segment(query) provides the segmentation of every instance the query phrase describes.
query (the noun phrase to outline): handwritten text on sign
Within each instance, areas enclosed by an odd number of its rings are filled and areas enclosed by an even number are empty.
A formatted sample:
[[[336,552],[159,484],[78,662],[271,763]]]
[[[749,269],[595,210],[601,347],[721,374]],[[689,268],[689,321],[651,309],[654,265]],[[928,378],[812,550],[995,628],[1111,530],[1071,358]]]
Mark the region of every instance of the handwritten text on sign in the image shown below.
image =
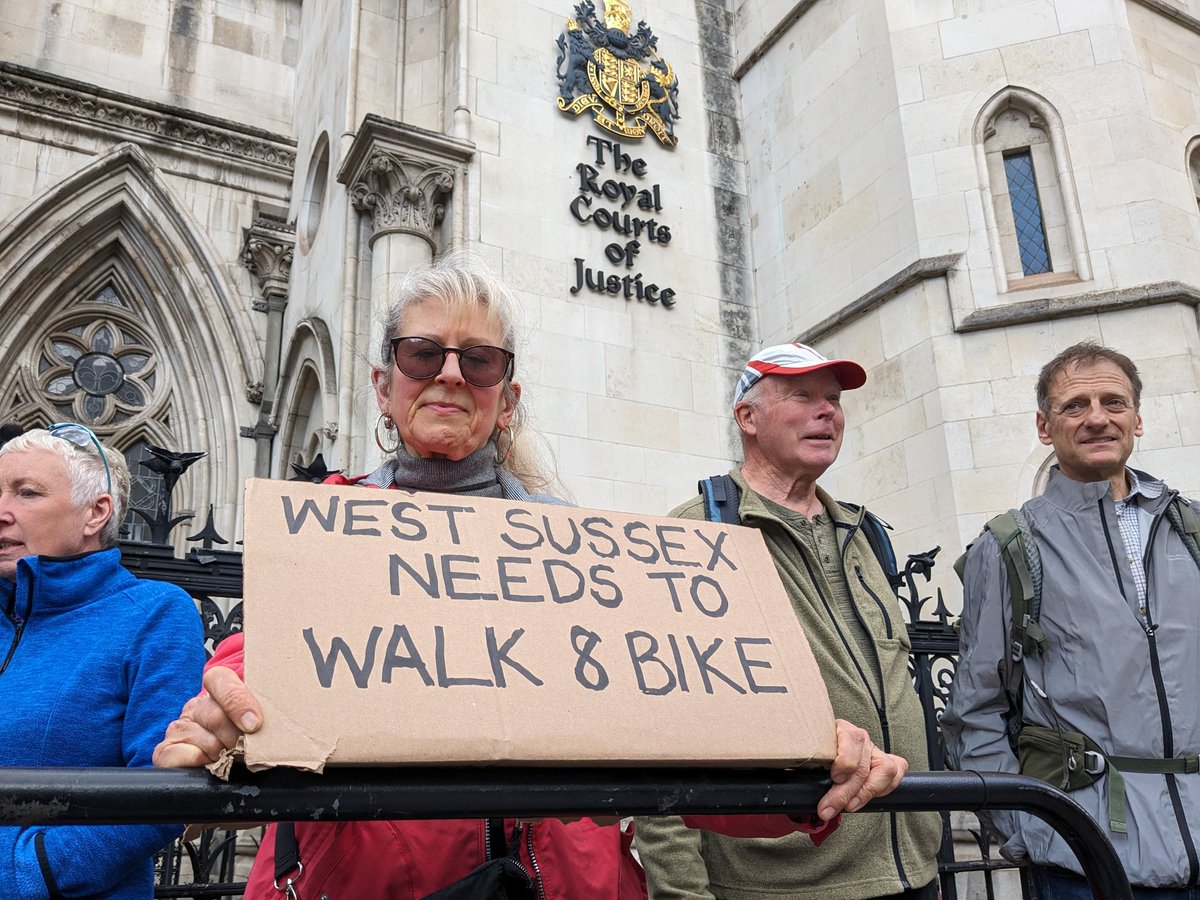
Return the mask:
[[[810,654],[757,532],[713,524],[468,497],[252,481],[247,496],[247,678],[257,692],[260,677],[308,697],[288,704],[288,718],[300,717],[315,702],[339,713],[361,706],[372,733],[380,728],[378,704],[426,710],[429,718],[445,721],[447,704],[463,703],[462,715],[495,724],[533,700],[569,715],[643,715],[647,735],[661,728],[662,717],[683,719],[743,706],[742,725],[773,709],[796,711],[813,691]],[[274,637],[255,643],[260,607],[279,606],[261,627]],[[260,651],[275,659],[270,667],[254,664]],[[658,747],[652,758],[687,758]],[[337,762],[348,745],[345,735],[338,742]]]

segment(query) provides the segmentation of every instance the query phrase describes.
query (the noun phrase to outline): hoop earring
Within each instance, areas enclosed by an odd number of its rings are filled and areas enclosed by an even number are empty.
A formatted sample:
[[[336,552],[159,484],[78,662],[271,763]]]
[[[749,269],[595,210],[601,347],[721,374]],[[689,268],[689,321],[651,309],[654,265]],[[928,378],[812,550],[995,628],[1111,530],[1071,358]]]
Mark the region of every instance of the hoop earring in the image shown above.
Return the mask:
[[[495,464],[502,467],[510,458],[513,447],[514,438],[511,432],[507,429],[500,429],[494,441],[495,447]],[[508,436],[508,446],[502,449],[501,442],[506,435]]]
[[[374,437],[377,446],[385,456],[395,454],[403,443],[399,435],[397,426],[391,417],[385,413],[381,413],[374,428]],[[386,436],[394,440],[394,444],[390,448],[385,446],[380,436],[379,428],[382,423]]]

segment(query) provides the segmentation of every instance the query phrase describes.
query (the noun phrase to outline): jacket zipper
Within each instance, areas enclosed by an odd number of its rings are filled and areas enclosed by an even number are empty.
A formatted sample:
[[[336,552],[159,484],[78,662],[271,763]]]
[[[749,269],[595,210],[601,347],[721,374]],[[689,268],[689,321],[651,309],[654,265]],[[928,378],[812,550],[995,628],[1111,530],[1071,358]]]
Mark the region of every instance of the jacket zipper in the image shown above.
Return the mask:
[[[532,826],[526,826],[518,823],[515,827],[519,831],[524,828],[527,848],[533,870],[532,874],[520,859],[518,855],[510,857],[530,882],[536,884],[539,897],[545,900],[544,889],[541,882],[540,869],[534,852],[532,836]],[[485,859],[489,861],[498,859],[507,854],[507,847],[503,854],[495,853],[492,831],[496,819],[488,818],[484,820],[485,844]],[[501,819],[501,831],[503,819]]]
[[[1143,629],[1147,638],[1151,667],[1159,708],[1165,759],[1174,758],[1173,726],[1167,699],[1156,635],[1159,625],[1154,621],[1150,596],[1152,556],[1150,552],[1164,516],[1161,511],[1152,522],[1143,557],[1143,568],[1146,578],[1145,622]],[[1164,775],[1177,823],[1189,862],[1189,885],[1196,885],[1200,872],[1200,859],[1190,833],[1175,776],[1169,773]],[[1117,560],[1114,548],[1108,536],[1108,525],[1101,499],[1098,505],[1115,572],[1118,576],[1118,585],[1121,585]],[[1168,503],[1173,501],[1175,491],[1168,494]]]
[[[533,871],[532,880],[536,885],[538,897],[542,900],[546,900],[545,889],[542,880],[540,869],[533,846],[533,828],[530,826],[526,828],[525,838],[527,850]],[[530,875],[526,869],[526,876]],[[523,864],[521,869],[525,870]]]
[[[890,842],[894,860],[903,891],[911,890],[912,886],[903,865],[898,840],[898,821],[895,813],[889,813]],[[886,713],[886,686],[880,663],[880,693],[878,714],[880,722],[884,752],[891,752],[890,726]],[[892,621],[882,600],[867,584],[863,575],[861,566],[856,564],[854,569],[861,586],[872,599],[878,608],[885,625],[885,632],[888,639],[892,639],[894,635]],[[857,524],[851,531],[842,548],[843,572],[845,568],[845,553],[855,533],[861,527]],[[870,630],[856,606],[852,604],[855,614],[865,631],[870,635]],[[878,649],[875,656],[878,663]]]
[[[37,583],[36,579],[32,579],[28,585],[29,597],[26,605],[24,618],[16,610],[17,593],[14,593],[12,608],[4,611],[6,618],[14,625],[14,637],[2,664],[0,664],[0,674],[4,673],[10,664],[17,650],[28,620],[32,615],[36,605],[36,591]]]
[[[1150,573],[1152,565],[1151,549],[1164,516],[1161,512],[1152,523],[1143,559],[1143,566],[1147,582],[1146,616],[1147,632],[1153,675],[1159,700],[1160,714],[1163,719],[1164,745],[1164,758],[1174,758],[1173,726],[1167,701],[1156,637],[1158,625],[1153,619],[1152,607],[1149,601]],[[1187,821],[1175,774],[1166,774],[1165,777],[1174,812],[1189,862],[1189,885],[1196,885],[1200,874],[1200,861]],[[1168,503],[1173,502],[1177,493],[1172,491],[1168,496]]]
[[[819,585],[802,545],[793,539],[798,549],[812,583],[832,624],[855,667],[874,708],[879,722],[884,752],[891,753],[890,727],[883,703],[884,697],[876,697],[871,684],[850,645]],[[895,812],[889,812],[890,842],[897,873],[904,891],[912,887],[902,863],[898,843],[898,824]],[[842,547],[843,572],[845,567],[845,551],[856,530],[856,525]],[[852,601],[851,606],[869,636],[870,632]],[[884,689],[884,679],[881,670],[879,679],[881,694]],[[879,603],[878,598],[872,593],[872,597]]]
[[[1114,578],[1123,599],[1128,603],[1128,597],[1126,593],[1116,551],[1109,532],[1109,527],[1102,500],[1097,501],[1102,528],[1110,555],[1110,560],[1112,564]],[[1152,527],[1152,536],[1155,529]],[[1147,541],[1147,547],[1151,546]]]
[[[801,549],[801,557],[808,572],[809,578],[821,600],[824,609],[846,652],[847,657],[851,660],[863,684],[877,715],[881,721],[885,718],[881,705],[881,701],[876,696],[870,681],[867,677],[858,658],[836,618],[828,600],[820,589],[818,581],[809,562]]]
[[[886,635],[888,639],[893,639],[893,628],[892,623],[885,606],[881,600],[868,585],[863,576],[861,567],[856,564],[855,569],[856,575],[862,587],[872,599],[879,609],[885,625]]]
[[[25,620],[15,613],[6,613],[6,617],[11,621],[14,626],[14,636],[11,645],[3,662],[0,666],[0,674],[4,673],[9,665],[16,651],[22,637],[25,626]]]
[[[898,824],[895,813],[889,813],[890,841],[894,859],[903,890],[907,891],[913,889],[902,863],[898,840]],[[880,664],[880,695],[878,711],[884,752],[891,752],[890,724],[886,714],[886,685]],[[863,588],[878,606],[886,627],[886,635],[890,640],[893,636],[891,621],[881,600],[866,584],[860,566],[856,565],[855,572]],[[851,604],[856,617],[869,636],[871,632],[856,605]],[[878,663],[878,648],[875,656]]]
[[[1148,553],[1156,536],[1162,519],[1161,515],[1153,520],[1147,542],[1147,553],[1142,560],[1147,582],[1147,593],[1145,607],[1145,622],[1143,629],[1147,638],[1152,671],[1158,702],[1164,750],[1164,758],[1174,757],[1173,744],[1173,730],[1161,668],[1156,638],[1156,632],[1159,626],[1154,620],[1149,595],[1150,578]]]

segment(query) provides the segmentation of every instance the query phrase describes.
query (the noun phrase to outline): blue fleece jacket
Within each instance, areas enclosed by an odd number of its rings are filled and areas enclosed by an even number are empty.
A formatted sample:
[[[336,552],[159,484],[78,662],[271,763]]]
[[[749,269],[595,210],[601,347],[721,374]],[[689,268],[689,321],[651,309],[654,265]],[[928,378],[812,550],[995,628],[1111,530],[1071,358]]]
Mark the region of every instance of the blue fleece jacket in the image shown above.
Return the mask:
[[[202,625],[191,597],[174,585],[137,579],[120,565],[120,550],[110,549],[68,559],[29,557],[18,562],[15,582],[0,580],[0,764],[11,766],[71,766],[150,767],[153,750],[185,702],[199,691],[204,660]],[[61,896],[144,900],[153,894],[152,855],[180,833],[181,826],[40,826],[0,826],[0,893],[8,900],[45,900],[53,895],[51,881]]]

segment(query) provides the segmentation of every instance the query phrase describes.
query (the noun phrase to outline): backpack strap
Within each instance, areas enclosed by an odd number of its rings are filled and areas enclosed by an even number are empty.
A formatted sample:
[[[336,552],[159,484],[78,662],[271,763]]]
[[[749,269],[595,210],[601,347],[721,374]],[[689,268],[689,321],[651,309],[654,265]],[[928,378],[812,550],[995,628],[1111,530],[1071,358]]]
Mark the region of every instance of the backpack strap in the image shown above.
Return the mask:
[[[698,489],[703,499],[706,520],[730,524],[742,524],[739,508],[741,492],[737,482],[726,473],[709,477],[698,482]],[[893,591],[897,591],[903,582],[903,576],[898,572],[895,554],[888,532],[892,526],[868,510],[863,513],[861,528]],[[857,514],[862,507],[845,501],[837,502],[852,514]]]
[[[708,521],[721,522],[727,524],[741,524],[741,518],[739,509],[741,492],[739,486],[729,474],[718,474],[702,480],[697,484],[704,501],[705,516]]]
[[[304,867],[301,863],[294,822],[281,822],[276,826],[275,839],[275,860],[273,885],[276,891],[281,892],[289,900],[298,896],[294,885],[302,876]],[[289,873],[294,873],[294,877]]]
[[[741,492],[737,483],[729,474],[720,474],[698,481],[698,489],[703,498],[705,517],[710,521],[741,525],[741,518],[739,509]],[[873,553],[887,577],[890,586],[895,591],[902,585],[903,577],[897,570],[896,557],[887,531],[891,529],[890,525],[869,511],[865,511],[861,526]],[[840,505],[854,515],[862,508],[854,503],[838,501]]]
[[[1188,501],[1177,493],[1173,493],[1171,499],[1166,508],[1165,513],[1170,523],[1176,530],[1196,565],[1200,568],[1200,519]]]
[[[1023,685],[1024,659],[1028,654],[1044,652],[1048,643],[1039,623],[1042,586],[1041,556],[1027,522],[1016,509],[990,519],[986,526],[998,542],[1008,575],[1012,613],[1009,654],[1002,669],[1009,708],[1004,715],[1010,744],[1019,758],[1022,773],[1032,775],[1069,791],[1091,784],[1103,776],[1108,775],[1108,827],[1113,833],[1126,833],[1126,808],[1123,772],[1151,774],[1190,774],[1200,772],[1200,759],[1195,755],[1169,759],[1130,757],[1107,754],[1085,735],[1025,723],[1023,719]],[[1164,513],[1180,536],[1196,564],[1200,568],[1200,519],[1187,501],[1174,494]],[[954,566],[961,579],[966,553]]]
[[[1008,651],[1000,666],[1008,708],[1003,715],[1006,725],[1006,735],[1013,752],[1019,756],[1018,743],[1024,726],[1024,662],[1026,654],[1043,652],[1049,645],[1039,623],[1041,596],[1041,574],[1040,555],[1027,522],[1018,510],[1013,509],[989,519],[984,528],[996,539],[1006,571],[1010,597],[1011,615]],[[972,547],[972,542],[953,565],[960,582],[964,577],[966,558]]]
[[[898,566],[893,546],[888,531],[892,530],[892,526],[868,510],[863,509],[860,505],[845,501],[836,501],[853,515],[863,510],[861,528],[875,557],[879,563],[894,593],[903,585],[903,575],[898,570]]]
[[[1009,743],[1015,752],[1023,724],[1024,695],[1024,662],[1027,654],[1044,652],[1048,642],[1040,626],[1040,577],[1035,579],[1034,571],[1040,576],[1040,555],[1032,561],[1030,556],[1037,553],[1036,545],[1020,512],[1014,509],[993,517],[985,526],[997,540],[1007,573],[1010,593],[1011,617],[1008,654],[1001,668],[1009,708],[1004,715]]]

